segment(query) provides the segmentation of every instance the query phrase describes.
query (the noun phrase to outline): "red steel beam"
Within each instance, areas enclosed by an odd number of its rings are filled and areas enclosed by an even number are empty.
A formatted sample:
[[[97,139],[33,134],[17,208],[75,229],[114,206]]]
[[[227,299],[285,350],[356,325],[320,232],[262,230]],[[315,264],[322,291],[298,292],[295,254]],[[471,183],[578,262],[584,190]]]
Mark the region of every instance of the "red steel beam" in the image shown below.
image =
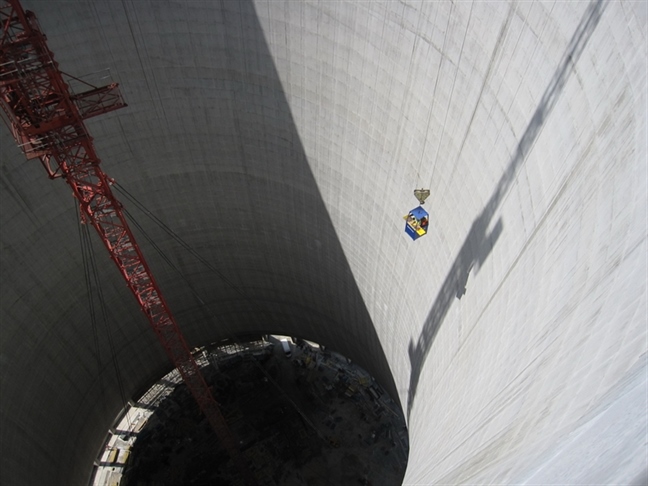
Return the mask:
[[[0,7],[0,19],[2,30],[0,37],[0,104],[13,135],[28,157],[39,158],[51,178],[62,177],[71,188],[80,205],[83,220],[94,227],[167,353],[225,448],[249,485],[255,483],[238,445],[206,383],[197,364],[129,227],[122,211],[122,206],[110,189],[112,181],[102,170],[90,136],[83,122],[84,118],[124,106],[116,84],[92,90],[84,95],[73,95],[66,84],[32,12],[23,10],[18,0],[8,0],[7,4]]]

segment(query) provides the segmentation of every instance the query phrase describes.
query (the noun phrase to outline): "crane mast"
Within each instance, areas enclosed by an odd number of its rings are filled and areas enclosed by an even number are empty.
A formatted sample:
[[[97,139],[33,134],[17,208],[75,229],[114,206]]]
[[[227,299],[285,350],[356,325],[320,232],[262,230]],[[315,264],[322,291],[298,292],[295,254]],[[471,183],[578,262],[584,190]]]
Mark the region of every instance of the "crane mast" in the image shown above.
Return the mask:
[[[220,440],[248,484],[254,483],[237,442],[227,424],[199,368],[127,223],[120,203],[111,190],[112,179],[103,172],[90,135],[84,123],[85,119],[126,106],[116,83],[92,89],[79,94],[71,93],[48,46],[34,14],[23,9],[18,0],[5,0],[5,4],[0,6],[0,20],[2,24],[0,43],[0,105],[13,136],[28,159],[39,159],[51,179],[63,178],[70,187],[79,203],[82,221],[94,227],[164,348]]]

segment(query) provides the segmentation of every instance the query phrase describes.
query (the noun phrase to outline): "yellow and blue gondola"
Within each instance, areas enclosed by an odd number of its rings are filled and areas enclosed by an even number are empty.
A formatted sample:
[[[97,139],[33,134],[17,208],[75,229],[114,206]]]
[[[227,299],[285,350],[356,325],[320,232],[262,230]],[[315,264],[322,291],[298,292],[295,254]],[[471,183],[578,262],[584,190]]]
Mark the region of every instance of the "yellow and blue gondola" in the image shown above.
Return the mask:
[[[414,241],[427,233],[429,222],[429,214],[420,206],[411,210],[404,218],[406,220],[405,231]]]

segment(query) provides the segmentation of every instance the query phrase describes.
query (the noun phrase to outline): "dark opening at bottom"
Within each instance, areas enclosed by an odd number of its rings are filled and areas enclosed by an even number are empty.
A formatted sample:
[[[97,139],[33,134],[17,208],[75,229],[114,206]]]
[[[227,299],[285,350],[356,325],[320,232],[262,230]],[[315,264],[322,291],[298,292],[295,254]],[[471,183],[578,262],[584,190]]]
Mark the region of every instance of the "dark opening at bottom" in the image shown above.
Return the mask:
[[[402,411],[368,373],[341,355],[304,340],[280,336],[265,336],[253,342],[221,345],[203,349],[198,356],[204,365],[203,372],[214,393],[229,427],[240,443],[241,450],[250,466],[250,471],[259,485],[401,485],[407,463],[408,449],[407,431]],[[121,486],[166,485],[244,485],[243,480],[186,388],[175,373],[168,375],[144,395],[136,405],[149,413],[131,416],[129,427],[121,427],[106,452],[104,466],[118,466]],[[116,476],[103,472],[105,479]]]

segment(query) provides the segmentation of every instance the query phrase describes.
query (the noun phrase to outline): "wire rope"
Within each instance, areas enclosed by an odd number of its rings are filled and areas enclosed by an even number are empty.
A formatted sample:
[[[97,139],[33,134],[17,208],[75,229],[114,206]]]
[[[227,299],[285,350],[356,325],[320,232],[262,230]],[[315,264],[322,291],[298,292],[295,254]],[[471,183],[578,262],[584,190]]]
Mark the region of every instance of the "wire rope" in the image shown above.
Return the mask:
[[[104,296],[97,268],[97,264],[88,225],[83,222],[81,217],[78,217],[79,230],[82,240],[82,247],[84,263],[84,270],[91,311],[91,317],[95,339],[95,346],[99,351],[99,341],[97,329],[97,313],[94,302],[93,282],[96,293],[101,318],[104,326],[108,341],[111,360],[114,370],[123,409],[127,411],[125,415],[129,430],[132,428],[127,406],[128,402],[126,395],[124,383],[117,356],[116,348],[112,332],[109,325]],[[76,213],[80,216],[78,209]]]
[[[103,378],[101,352],[99,342],[98,328],[92,288],[92,281],[90,275],[90,271],[87,254],[87,240],[85,236],[84,230],[78,205],[74,204],[77,215],[79,242],[81,250],[83,263],[83,271],[91,323],[95,353],[95,357],[97,361],[97,373],[101,395],[105,397],[105,384]],[[102,401],[106,412],[106,402],[104,398]]]
[[[117,186],[118,190],[128,197],[141,210],[193,255],[210,269],[217,273],[225,282],[233,288],[247,301],[254,304],[256,309],[265,314],[241,289],[237,287],[219,271],[203,258],[178,235],[134,197],[121,186]],[[209,318],[215,321],[220,321],[207,303],[201,297],[183,273],[162,250],[128,210],[122,207],[122,211],[126,214],[133,225],[152,246],[161,257],[180,277],[187,285],[188,289],[205,310]],[[315,425],[281,386],[254,358],[252,363],[284,397],[293,407],[301,417],[323,441],[327,440]],[[237,344],[243,345],[240,339],[230,330],[228,326],[224,326],[228,338]]]
[[[201,307],[208,310],[209,306],[200,296],[187,278],[172,261],[162,250],[148,233],[144,229],[140,223],[135,218],[127,209],[122,208],[123,211],[135,228],[137,228],[144,238],[156,251],[170,268],[172,268],[184,282],[192,294],[197,300]],[[215,318],[215,316],[208,312],[208,318]]]
[[[270,321],[274,321],[271,314],[259,306],[258,302],[250,297],[241,289],[225,276],[226,275],[215,267],[197,252],[189,245],[174,231],[147,208],[119,183],[115,182],[114,185],[118,191],[128,198],[132,202],[147,216],[191,254],[206,267],[220,277],[222,281],[235,291],[245,300],[251,304],[261,314]],[[131,214],[132,221],[135,221]]]

